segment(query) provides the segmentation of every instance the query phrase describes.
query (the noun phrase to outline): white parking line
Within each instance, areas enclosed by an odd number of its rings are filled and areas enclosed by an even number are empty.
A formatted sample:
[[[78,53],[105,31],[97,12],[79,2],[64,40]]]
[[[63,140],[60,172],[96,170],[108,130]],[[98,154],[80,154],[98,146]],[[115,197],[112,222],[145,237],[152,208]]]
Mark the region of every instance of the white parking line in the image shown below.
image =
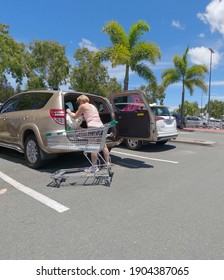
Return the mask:
[[[18,182],[13,179],[0,171],[0,178],[20,191],[32,197],[40,202],[53,209],[61,213],[66,211],[70,209],[69,208],[47,197]]]
[[[120,152],[112,150],[111,154],[112,153],[120,154],[128,156],[133,157],[144,159],[150,160],[152,161],[156,161],[170,163],[177,164],[180,162],[174,161],[166,160],[154,158],[152,158],[136,155],[130,154],[128,153]]]

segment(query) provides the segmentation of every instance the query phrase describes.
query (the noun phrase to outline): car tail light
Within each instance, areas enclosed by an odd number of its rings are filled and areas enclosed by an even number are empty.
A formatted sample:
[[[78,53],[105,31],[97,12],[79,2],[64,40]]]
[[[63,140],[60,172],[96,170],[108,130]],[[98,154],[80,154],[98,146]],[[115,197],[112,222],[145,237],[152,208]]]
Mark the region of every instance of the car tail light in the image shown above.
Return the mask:
[[[160,120],[164,120],[164,117],[158,116],[156,116],[156,121]]]
[[[64,110],[56,109],[51,109],[50,111],[50,115],[53,120],[57,123],[63,125],[65,124],[65,114]]]

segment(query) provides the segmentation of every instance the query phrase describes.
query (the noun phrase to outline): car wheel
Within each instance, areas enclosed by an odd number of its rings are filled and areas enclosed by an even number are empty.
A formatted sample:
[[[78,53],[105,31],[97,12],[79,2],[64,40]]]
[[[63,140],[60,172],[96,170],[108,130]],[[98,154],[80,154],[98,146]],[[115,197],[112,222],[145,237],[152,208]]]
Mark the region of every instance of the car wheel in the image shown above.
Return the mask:
[[[159,141],[155,143],[158,145],[163,145],[167,143],[169,141],[167,140],[163,140],[165,141]]]
[[[34,169],[40,168],[43,164],[44,160],[41,157],[42,152],[38,144],[35,136],[34,135],[30,135],[26,138],[25,143],[25,159],[28,166]]]
[[[140,150],[142,147],[142,141],[140,140],[131,139],[127,139],[126,141],[125,139],[126,147],[127,145],[128,149],[133,150]]]

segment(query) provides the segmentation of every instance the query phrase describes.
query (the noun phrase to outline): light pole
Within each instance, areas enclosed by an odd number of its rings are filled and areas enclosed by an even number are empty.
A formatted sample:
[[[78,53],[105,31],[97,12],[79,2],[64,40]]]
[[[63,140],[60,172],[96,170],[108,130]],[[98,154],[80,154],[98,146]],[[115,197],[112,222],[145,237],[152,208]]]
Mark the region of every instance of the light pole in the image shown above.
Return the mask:
[[[212,48],[208,48],[210,52],[210,64],[209,79],[209,86],[208,101],[208,122],[209,124],[210,116],[210,100],[211,84],[211,78],[212,62],[212,55],[214,52]]]

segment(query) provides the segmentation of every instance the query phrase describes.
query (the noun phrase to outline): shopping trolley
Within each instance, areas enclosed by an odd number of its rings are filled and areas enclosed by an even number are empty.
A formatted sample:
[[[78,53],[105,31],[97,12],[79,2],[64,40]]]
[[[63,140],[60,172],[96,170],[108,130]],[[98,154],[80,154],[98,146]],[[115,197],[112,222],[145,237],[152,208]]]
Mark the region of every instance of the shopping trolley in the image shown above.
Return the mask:
[[[61,183],[66,181],[67,178],[71,176],[74,177],[79,177],[84,178],[86,182],[89,178],[93,178],[93,184],[97,184],[102,183],[107,186],[111,184],[114,172],[112,170],[111,165],[108,165],[103,157],[100,152],[104,147],[106,143],[106,139],[108,135],[108,130],[117,124],[117,121],[112,121],[98,128],[81,128],[69,131],[65,131],[56,133],[46,133],[47,140],[47,144],[49,149],[58,150],[79,151],[83,151],[83,153],[89,162],[91,167],[93,168],[93,173],[88,173],[84,171],[86,168],[81,168],[61,169],[55,172],[51,176],[52,180],[47,186],[59,188]],[[93,164],[89,158],[87,153],[97,153],[99,163],[99,170],[96,172]]]

